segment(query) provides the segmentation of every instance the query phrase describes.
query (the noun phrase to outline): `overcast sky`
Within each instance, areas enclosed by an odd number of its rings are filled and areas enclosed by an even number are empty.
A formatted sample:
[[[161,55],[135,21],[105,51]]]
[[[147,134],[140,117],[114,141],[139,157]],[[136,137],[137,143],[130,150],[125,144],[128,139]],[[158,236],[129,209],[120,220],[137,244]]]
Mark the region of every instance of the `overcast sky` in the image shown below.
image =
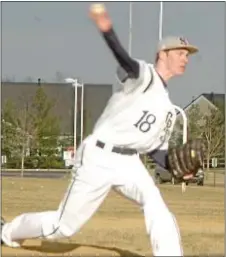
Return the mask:
[[[15,77],[16,81],[23,81],[27,77],[32,77],[35,81],[40,77],[46,81],[56,81],[56,71],[61,72],[64,77],[71,76],[78,76],[86,83],[99,83],[116,84],[115,77],[116,62],[93,24],[88,16],[88,12],[90,3],[84,2],[2,2],[2,77]],[[184,76],[170,81],[169,89],[173,102],[183,107],[199,94],[212,92],[225,93],[224,73],[225,69],[224,63],[225,55],[224,49],[225,45],[225,3],[205,2],[170,2],[164,4],[163,36],[170,35],[181,35],[187,37],[190,42],[198,46],[200,50],[198,55],[191,57],[189,66]],[[133,3],[133,23],[132,56],[153,63],[158,37],[158,26],[159,6],[158,2]],[[129,2],[111,2],[106,4],[114,23],[115,29],[123,45],[128,49],[129,11]]]

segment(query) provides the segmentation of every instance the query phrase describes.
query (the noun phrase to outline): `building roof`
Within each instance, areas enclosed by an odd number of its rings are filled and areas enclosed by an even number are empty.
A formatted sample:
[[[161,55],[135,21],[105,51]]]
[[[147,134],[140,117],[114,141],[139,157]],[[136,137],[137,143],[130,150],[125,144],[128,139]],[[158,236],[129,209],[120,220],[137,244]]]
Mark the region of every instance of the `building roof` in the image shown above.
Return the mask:
[[[225,101],[225,94],[213,93],[214,92],[210,93],[207,93],[201,94],[211,102],[214,104],[217,102],[221,102],[224,103]]]
[[[216,108],[217,108],[216,105],[218,103],[224,103],[225,101],[225,94],[214,93],[212,92],[210,93],[203,93],[199,95],[195,98],[187,105],[182,109],[185,111],[185,112],[189,110],[192,105],[197,103],[202,99],[206,101],[208,101],[208,103],[211,107]],[[178,110],[177,112],[177,116],[179,114]]]

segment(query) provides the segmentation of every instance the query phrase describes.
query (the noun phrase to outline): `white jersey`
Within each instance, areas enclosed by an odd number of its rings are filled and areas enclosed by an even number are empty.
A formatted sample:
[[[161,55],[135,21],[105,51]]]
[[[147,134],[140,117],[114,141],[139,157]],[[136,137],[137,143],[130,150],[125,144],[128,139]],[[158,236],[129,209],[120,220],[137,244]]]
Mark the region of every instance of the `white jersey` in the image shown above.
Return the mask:
[[[154,150],[167,148],[168,142],[174,126],[176,118],[176,112],[174,106],[169,98],[168,92],[162,80],[154,68],[154,66],[143,61],[138,61],[140,66],[140,75],[138,79],[128,79],[123,83],[121,83],[123,87],[121,91],[115,93],[109,101],[103,113],[96,124],[93,131],[93,135],[103,142],[112,144],[113,145],[136,149],[140,153],[146,153]]]

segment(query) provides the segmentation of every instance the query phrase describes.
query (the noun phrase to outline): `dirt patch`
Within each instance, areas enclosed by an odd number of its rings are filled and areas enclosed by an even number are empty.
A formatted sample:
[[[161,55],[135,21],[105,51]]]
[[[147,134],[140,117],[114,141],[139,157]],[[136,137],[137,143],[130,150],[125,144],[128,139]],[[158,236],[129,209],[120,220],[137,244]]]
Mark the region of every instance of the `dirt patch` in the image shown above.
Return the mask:
[[[2,246],[2,256],[98,256],[152,256],[151,246],[145,228],[143,215],[139,207],[128,200],[113,192],[111,192],[103,204],[94,216],[81,230],[81,231],[69,240],[60,240],[55,242],[35,240],[27,240],[21,249],[14,249]],[[185,255],[203,255],[207,256],[212,255],[223,255],[224,251],[224,188],[202,187],[192,186],[187,188],[186,194],[182,194],[180,186],[164,185],[160,187],[161,192],[170,209],[175,215],[178,220],[181,231]],[[8,178],[3,178],[2,185],[2,212],[4,217],[8,220],[23,212],[40,211],[57,208],[67,186],[68,180]]]

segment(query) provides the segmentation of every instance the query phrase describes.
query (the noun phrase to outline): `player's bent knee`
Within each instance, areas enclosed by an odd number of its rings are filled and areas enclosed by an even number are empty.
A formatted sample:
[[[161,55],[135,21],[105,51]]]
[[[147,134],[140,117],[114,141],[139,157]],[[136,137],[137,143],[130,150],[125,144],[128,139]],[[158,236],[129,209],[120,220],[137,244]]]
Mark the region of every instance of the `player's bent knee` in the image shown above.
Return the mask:
[[[59,217],[57,212],[52,212],[52,214],[48,216],[45,216],[42,221],[42,237],[48,239],[58,239],[70,237],[76,233],[79,229],[75,224],[66,224],[63,220],[59,220]]]
[[[50,233],[46,234],[44,234],[44,237],[47,239],[60,239],[67,238],[73,236],[76,232],[76,231],[69,227],[63,224],[58,224],[58,226],[53,229],[52,230]]]

